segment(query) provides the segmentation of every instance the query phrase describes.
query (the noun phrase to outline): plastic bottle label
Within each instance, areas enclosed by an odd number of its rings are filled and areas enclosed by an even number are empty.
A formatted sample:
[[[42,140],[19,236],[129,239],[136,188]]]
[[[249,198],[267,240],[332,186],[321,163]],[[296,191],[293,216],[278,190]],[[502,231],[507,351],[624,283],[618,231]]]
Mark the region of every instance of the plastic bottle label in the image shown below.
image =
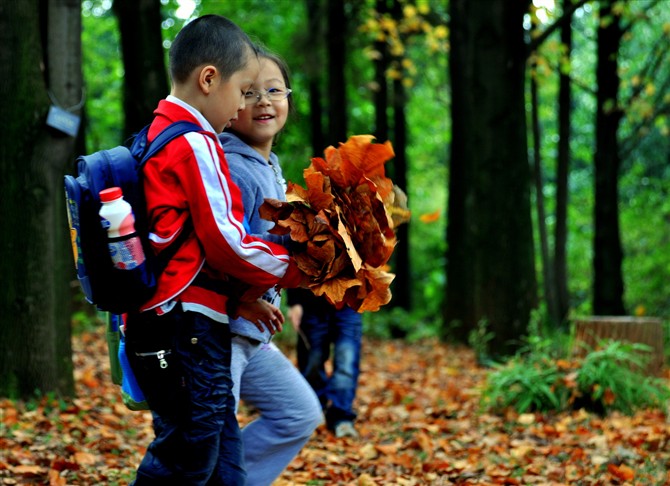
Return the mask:
[[[139,266],[145,261],[145,257],[140,239],[136,236],[129,238],[115,241],[111,240],[108,243],[109,250],[114,267],[123,270],[131,270]]]

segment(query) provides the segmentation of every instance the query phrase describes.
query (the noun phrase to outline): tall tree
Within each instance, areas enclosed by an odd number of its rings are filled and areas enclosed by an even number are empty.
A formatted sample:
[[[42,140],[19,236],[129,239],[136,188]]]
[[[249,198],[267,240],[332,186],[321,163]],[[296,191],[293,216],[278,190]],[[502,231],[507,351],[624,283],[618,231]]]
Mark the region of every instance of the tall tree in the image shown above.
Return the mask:
[[[536,15],[530,16],[536,25],[532,33],[528,48],[529,58],[532,62],[531,79],[532,120],[533,120],[535,176],[536,182],[536,202],[538,210],[538,232],[540,236],[540,243],[543,271],[544,295],[550,320],[558,326],[565,326],[569,307],[569,297],[567,285],[567,261],[566,256],[567,232],[568,175],[570,151],[571,83],[569,66],[572,47],[572,27],[571,22],[575,11],[583,6],[588,0],[563,0],[562,5],[562,14],[551,24],[542,31],[538,30],[539,20]],[[551,254],[543,201],[543,188],[542,167],[540,153],[541,137],[539,133],[538,100],[536,73],[540,47],[558,28],[560,30],[562,53],[559,69],[558,124],[559,134],[556,177],[556,222],[554,236],[554,252]]]
[[[28,397],[38,391],[53,391],[66,395],[74,393],[70,338],[70,303],[69,280],[74,276],[63,193],[63,174],[73,165],[77,115],[82,103],[82,86],[80,41],[81,25],[81,4],[79,0],[27,0],[19,2],[5,2],[0,10],[0,91],[3,101],[0,105],[0,114],[8,122],[0,133],[0,176],[3,182],[3,196],[0,200],[0,235],[0,272],[3,276],[3,290],[0,295],[0,396]],[[60,118],[47,118],[51,105]],[[65,132],[47,125],[47,120]]]
[[[393,140],[395,155],[393,162],[392,176],[395,184],[407,192],[407,126],[405,110],[407,105],[407,97],[405,87],[402,79],[394,79],[392,83],[393,103]],[[397,238],[397,243],[394,253],[393,263],[396,275],[393,285],[393,298],[392,305],[406,309],[410,309],[411,303],[410,270],[409,235],[409,222],[396,228]],[[393,0],[392,14],[396,22],[401,22],[403,15],[402,4],[397,0]]]
[[[480,324],[485,324],[495,337],[487,343],[489,354],[505,355],[514,351],[526,330],[531,310],[536,306],[536,287],[530,205],[530,172],[527,153],[524,91],[526,51],[523,23],[530,1],[509,2],[505,0],[452,0],[450,4],[451,44],[449,67],[452,85],[452,131],[447,238],[447,279],[445,325],[457,324],[456,337],[463,340]]]
[[[597,92],[595,171],[594,258],[593,311],[595,315],[624,315],[622,264],[623,256],[621,244],[618,205],[618,183],[620,163],[619,148],[617,133],[622,114],[617,101],[620,82],[618,70],[618,53],[623,33],[619,11],[613,7],[613,0],[604,0],[599,3],[599,16],[600,20],[598,29],[596,78],[598,87]]]
[[[159,101],[169,93],[169,86],[165,63],[165,53],[162,40],[160,0],[114,0],[113,10],[118,19],[121,38],[121,44],[124,68],[124,93],[123,104],[125,116],[125,137],[135,133],[153,120],[153,112]]]
[[[553,262],[549,254],[549,246],[544,199],[544,181],[541,157],[541,135],[539,115],[539,104],[537,75],[536,71],[537,67],[534,61],[531,71],[530,81],[531,101],[531,119],[533,138],[533,172],[535,183],[535,197],[540,245],[542,268],[544,295],[549,317],[554,322],[558,322],[558,314],[555,285]]]
[[[554,288],[556,303],[556,313],[560,326],[566,326],[569,309],[568,275],[567,260],[567,227],[568,189],[568,179],[571,153],[570,146],[571,131],[572,95],[569,70],[561,69],[559,75],[558,116],[558,130],[559,138],[557,150],[556,192],[556,222],[554,234],[553,278],[555,283]],[[569,66],[572,52],[572,12],[568,12],[568,5],[570,0],[564,0],[563,5],[569,20],[563,23],[560,31],[561,43],[564,48],[562,66]]]
[[[389,49],[384,37],[378,35],[374,43],[374,47],[376,54],[374,61],[375,74],[374,78],[373,101],[375,109],[375,127],[374,134],[377,140],[384,141],[389,139],[389,124],[387,111],[389,106],[389,90],[387,80],[387,72],[391,63]],[[379,18],[389,14],[388,0],[377,0],[375,9]]]
[[[392,163],[392,170],[390,174],[395,184],[403,190],[407,192],[407,133],[405,109],[407,104],[406,92],[401,79],[397,79],[392,82],[393,90],[393,135],[392,139],[395,153]],[[410,276],[411,270],[409,244],[409,227],[411,221],[396,228],[397,243],[394,250],[393,261],[393,270],[396,275],[393,284],[393,297],[391,305],[409,310],[411,306],[411,288]]]
[[[323,38],[322,13],[322,0],[306,0],[307,19],[310,45],[305,46],[306,58],[305,72],[307,76],[309,96],[312,156],[320,156],[326,146],[323,123],[321,79],[320,73],[324,67],[321,61],[323,50],[322,44],[319,40]]]
[[[348,22],[346,17],[344,0],[327,0],[326,5],[327,26],[326,47],[328,62],[327,70],[328,102],[327,107],[329,124],[326,136],[326,144],[337,146],[341,142],[347,142],[347,104],[345,71],[346,61],[346,35]]]

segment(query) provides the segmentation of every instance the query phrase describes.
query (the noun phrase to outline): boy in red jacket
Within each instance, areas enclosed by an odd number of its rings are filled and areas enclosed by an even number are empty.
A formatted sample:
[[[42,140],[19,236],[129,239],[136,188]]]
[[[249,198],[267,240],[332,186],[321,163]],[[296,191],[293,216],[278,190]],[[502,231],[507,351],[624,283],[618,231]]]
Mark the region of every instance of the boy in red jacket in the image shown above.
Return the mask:
[[[177,36],[170,49],[171,94],[159,103],[148,136],[150,141],[164,128],[174,121],[185,120],[201,125],[202,130],[178,137],[146,163],[143,174],[152,248],[159,254],[183,231],[190,232],[160,277],[156,294],[139,312],[128,316],[126,328],[127,355],[153,414],[155,437],[138,469],[134,485],[239,485],[245,482],[239,426],[236,419],[230,371],[231,334],[227,323],[231,309],[228,298],[230,277],[264,290],[274,286],[293,287],[301,285],[304,277],[283,247],[248,235],[242,223],[244,214],[239,190],[230,178],[227,163],[217,135],[245,106],[244,96],[257,76],[259,65],[254,45],[237,25],[222,16],[206,15],[188,23]],[[268,320],[281,320],[281,313],[276,310],[268,314]]]

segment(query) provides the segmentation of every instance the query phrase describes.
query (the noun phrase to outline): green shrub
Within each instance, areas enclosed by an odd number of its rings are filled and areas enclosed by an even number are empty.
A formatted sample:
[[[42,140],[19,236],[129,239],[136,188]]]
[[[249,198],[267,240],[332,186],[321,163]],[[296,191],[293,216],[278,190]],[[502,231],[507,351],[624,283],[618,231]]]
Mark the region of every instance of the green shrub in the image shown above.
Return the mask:
[[[616,410],[626,414],[631,414],[640,409],[653,408],[664,408],[670,397],[670,390],[661,379],[644,376],[643,372],[647,359],[645,355],[649,350],[647,346],[614,341],[602,341],[597,349],[590,350],[584,358],[570,360],[557,358],[551,354],[551,343],[547,340],[534,340],[530,346],[506,363],[494,365],[494,369],[488,376],[482,393],[481,404],[483,408],[495,412],[501,412],[510,407],[520,413],[532,411],[563,411],[569,409],[585,408],[603,414]]]
[[[644,376],[641,372],[646,366],[648,362],[648,353],[652,350],[649,346],[616,341],[609,341],[599,349],[590,351],[583,360],[577,374],[576,381],[579,391],[586,401],[590,401],[595,410],[606,412],[613,410],[618,410],[624,413],[631,414],[638,409],[663,407],[670,396],[670,391],[661,379]]]
[[[488,376],[487,385],[482,395],[483,405],[487,408],[497,412],[512,407],[520,413],[531,411],[544,411],[562,409],[566,405],[561,393],[557,393],[557,385],[560,381],[560,376],[558,368],[550,362],[530,364],[521,359],[514,359],[506,364],[500,364],[494,365],[494,371]]]

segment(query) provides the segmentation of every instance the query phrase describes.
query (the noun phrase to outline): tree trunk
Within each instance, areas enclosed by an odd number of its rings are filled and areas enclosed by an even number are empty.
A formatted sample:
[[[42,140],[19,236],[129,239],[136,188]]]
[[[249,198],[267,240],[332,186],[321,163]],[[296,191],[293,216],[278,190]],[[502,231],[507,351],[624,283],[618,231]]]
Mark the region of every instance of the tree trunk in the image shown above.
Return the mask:
[[[379,57],[374,61],[375,73],[375,88],[373,91],[373,100],[375,108],[375,129],[374,133],[377,140],[383,142],[389,139],[389,127],[387,111],[389,104],[389,92],[386,74],[390,63],[390,56],[387,44],[385,40],[377,40],[374,44],[375,50],[379,53]],[[387,0],[377,0],[376,5],[376,11],[381,16],[389,12]]]
[[[540,242],[544,295],[549,319],[553,322],[558,322],[555,282],[553,270],[553,263],[550,257],[543,189],[544,183],[542,172],[540,124],[539,117],[538,84],[534,73],[532,73],[530,81],[531,87],[531,102],[534,163],[534,171],[537,217]],[[537,66],[533,66],[534,71]]]
[[[347,24],[344,6],[344,0],[327,0],[327,27],[326,46],[328,62],[328,115],[329,125],[325,144],[337,147],[340,142],[347,142],[347,104],[345,70],[346,38]]]
[[[159,101],[169,93],[169,84],[166,70],[161,25],[160,0],[114,0],[113,8],[119,24],[124,71],[124,95],[123,102],[125,117],[124,138],[138,131],[153,120],[153,112]]]
[[[0,9],[0,67],[2,71],[0,112],[3,120],[10,120],[0,132],[0,176],[3,182],[3,196],[0,200],[0,232],[2,239],[0,250],[0,273],[3,277],[3,291],[0,295],[0,395],[27,398],[35,393],[53,391],[63,395],[73,395],[74,387],[70,334],[70,299],[69,284],[74,268],[70,247],[63,193],[63,174],[73,167],[75,138],[45,125],[51,103],[76,115],[80,113],[82,93],[80,34],[81,30],[81,4],[79,0],[26,1],[4,3]]]
[[[561,71],[559,77],[558,112],[558,129],[559,133],[556,182],[556,220],[554,242],[554,259],[553,263],[557,306],[557,315],[559,319],[559,325],[563,328],[567,327],[567,319],[570,305],[567,279],[567,218],[568,196],[568,180],[570,161],[570,149],[571,127],[570,123],[571,111],[571,91],[570,74]],[[561,28],[561,42],[565,49],[565,57],[569,61],[571,56],[572,48],[572,31],[571,22],[567,21]],[[569,0],[564,0],[564,12],[565,10]]]
[[[531,179],[527,150],[524,91],[525,79],[525,53],[523,21],[529,2],[509,2],[505,0],[451,0],[450,5],[451,33],[450,72],[452,83],[452,133],[447,240],[447,287],[445,323],[448,329],[454,324],[462,326],[455,336],[462,339],[480,324],[485,324],[495,337],[486,346],[490,355],[504,356],[514,352],[526,331],[531,311],[536,305],[536,288],[529,192]]]
[[[407,128],[405,109],[407,102],[406,91],[401,79],[394,79],[391,84],[392,88],[393,134],[392,139],[395,155],[392,163],[388,165],[389,175],[395,184],[407,193]],[[409,222],[396,228],[397,244],[393,254],[392,269],[396,275],[392,285],[393,293],[393,298],[390,304],[394,307],[399,307],[409,311],[411,307],[411,294],[410,277],[411,271],[409,247]],[[390,13],[396,22],[400,22],[403,17],[403,11],[401,3],[397,0],[392,0]],[[397,328],[392,330],[393,337],[404,337],[404,332]]]
[[[407,135],[405,108],[407,104],[405,90],[401,80],[393,80],[393,128],[394,138],[393,143],[395,156],[392,162],[393,166],[393,182],[404,191],[408,193],[407,180],[407,161],[406,157]],[[396,276],[393,282],[393,293],[392,306],[409,310],[411,306],[410,270],[409,237],[409,223],[399,226],[396,230],[397,243],[394,252],[393,261],[394,265],[393,270]]]
[[[323,57],[323,48],[322,44],[319,40],[323,38],[322,29],[322,9],[320,6],[320,0],[306,0],[309,35],[307,37],[312,44],[305,47],[306,57],[306,68],[305,73],[308,79],[312,152],[312,156],[322,156],[323,151],[326,147],[323,124],[322,96],[321,83],[321,72],[324,67],[321,61]]]
[[[620,236],[618,205],[618,178],[620,164],[617,133],[621,115],[617,102],[620,81],[618,73],[618,54],[622,33],[620,18],[613,10],[611,1],[607,0],[600,3],[600,18],[609,20],[599,23],[598,33],[596,78],[598,87],[597,96],[595,171],[595,216],[593,310],[593,315],[625,315],[623,301],[622,252]]]

